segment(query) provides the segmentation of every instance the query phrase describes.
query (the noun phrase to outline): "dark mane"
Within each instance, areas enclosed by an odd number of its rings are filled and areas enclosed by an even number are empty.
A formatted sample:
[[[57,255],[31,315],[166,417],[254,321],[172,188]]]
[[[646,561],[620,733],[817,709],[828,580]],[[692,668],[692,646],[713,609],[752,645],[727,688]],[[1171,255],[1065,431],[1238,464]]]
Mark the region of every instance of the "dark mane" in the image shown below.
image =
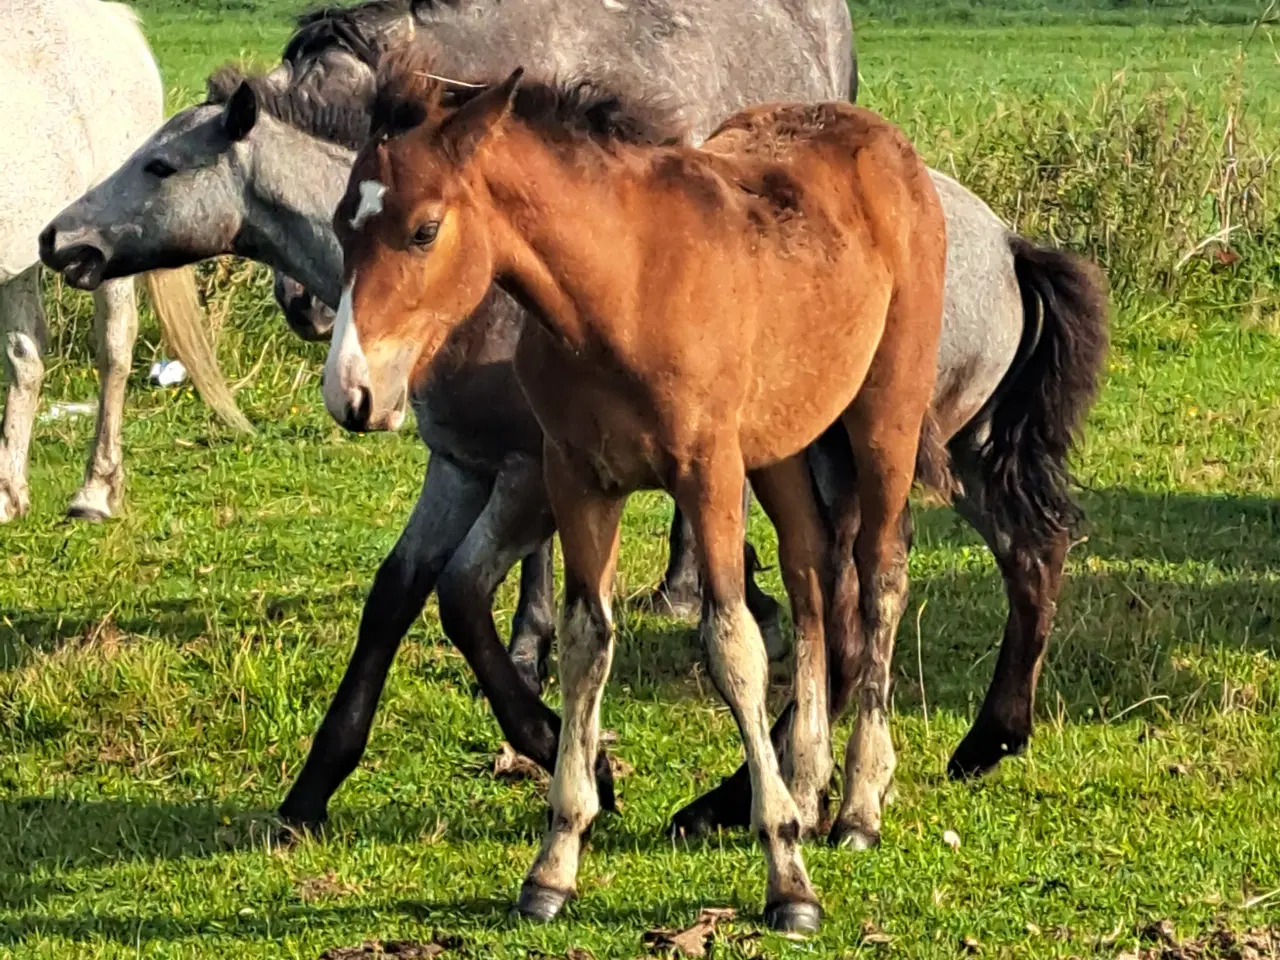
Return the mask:
[[[354,6],[326,6],[301,14],[295,21],[296,31],[287,43],[281,61],[295,65],[299,62],[336,49],[350,53],[374,71],[384,50],[383,33],[391,23],[411,13],[410,0],[367,0]]]
[[[684,132],[674,110],[617,93],[588,78],[567,83],[526,80],[518,87],[513,104],[513,114],[536,132],[553,141],[589,141],[650,145],[669,143],[683,138]],[[407,116],[421,121],[438,106],[454,107],[484,87],[467,90],[454,89],[432,74],[430,55],[417,43],[409,48],[386,58],[380,66],[373,113],[373,129],[395,134],[410,125],[402,121]],[[486,77],[480,84],[499,82]]]
[[[353,149],[359,149],[368,138],[370,131],[370,114],[365,100],[327,101],[305,86],[290,84],[282,89],[268,82],[265,77],[246,75],[234,66],[228,65],[211,74],[206,83],[206,103],[216,105],[226,104],[241,83],[247,83],[254,92],[261,110],[276,119],[312,136]]]
[[[522,83],[515,96],[512,112],[531,128],[551,139],[590,139],[596,141],[646,145],[657,145],[681,139],[682,133],[673,112],[653,104],[631,99],[603,89],[590,79],[568,84],[532,82]]]

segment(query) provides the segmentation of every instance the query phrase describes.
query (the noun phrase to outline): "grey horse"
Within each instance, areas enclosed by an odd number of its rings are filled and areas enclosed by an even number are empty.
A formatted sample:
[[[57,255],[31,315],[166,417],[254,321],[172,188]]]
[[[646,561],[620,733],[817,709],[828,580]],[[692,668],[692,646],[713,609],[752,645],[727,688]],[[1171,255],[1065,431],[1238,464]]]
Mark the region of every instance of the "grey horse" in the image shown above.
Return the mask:
[[[695,139],[708,134],[720,117],[754,101],[785,98],[821,101],[853,93],[852,28],[845,3],[765,3],[746,16],[739,6],[692,0],[677,4],[532,2],[516,6],[480,0],[463,8],[420,1],[411,14],[396,2],[323,13],[303,24],[291,45],[296,56],[265,76],[249,79],[225,72],[211,78],[208,101],[176,115],[109,180],[66,209],[42,234],[42,255],[53,268],[75,268],[68,248],[92,246],[108,274],[233,252],[265,262],[331,307],[338,303],[341,264],[330,221],[357,146],[368,134],[368,99],[377,57],[409,32],[436,49],[438,70],[455,78],[501,76],[520,63],[543,75],[574,76],[608,63],[610,84],[675,106]],[[934,175],[947,215],[950,242],[946,308],[935,406],[961,486],[955,504],[996,552],[1011,606],[995,675],[977,720],[949,764],[953,776],[977,774],[1024,746],[1031,734],[1034,694],[1077,510],[1069,493],[1066,459],[1093,397],[1105,350],[1107,322],[1101,279],[1090,265],[1015,237],[980,200],[943,174]],[[420,435],[433,452],[421,496],[400,539],[374,579],[350,665],[281,813],[288,822],[309,828],[325,821],[329,799],[359,761],[393,653],[434,587],[445,632],[467,657],[509,741],[549,770],[554,761],[558,722],[515,661],[537,664],[551,640],[548,556],[525,567],[525,592],[547,599],[528,604],[509,653],[501,645],[490,611],[492,591],[516,562],[538,549],[547,509],[541,481],[539,432],[509,368],[523,313],[504,293],[494,289],[470,326],[476,334],[425,396],[413,398]],[[856,698],[861,715],[885,708],[890,650],[831,650],[832,707],[841,712]],[[747,822],[750,792],[745,767],[674,816],[673,827],[688,832]],[[815,482],[829,496],[854,464],[838,440],[827,436],[810,453]],[[870,810],[841,809],[831,839],[865,847],[879,840],[879,802]],[[604,757],[597,765],[603,804],[613,797]],[[847,556],[857,530],[842,530],[838,543]]]

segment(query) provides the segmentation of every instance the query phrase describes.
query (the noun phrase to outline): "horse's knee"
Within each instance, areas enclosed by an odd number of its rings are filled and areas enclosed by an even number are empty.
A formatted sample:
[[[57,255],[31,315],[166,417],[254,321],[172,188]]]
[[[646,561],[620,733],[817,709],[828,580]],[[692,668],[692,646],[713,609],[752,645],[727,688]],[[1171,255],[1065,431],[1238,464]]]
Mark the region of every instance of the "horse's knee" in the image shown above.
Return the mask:
[[[27,333],[16,331],[7,334],[5,346],[5,362],[11,385],[15,389],[22,391],[29,390],[38,390],[43,378],[44,370],[40,347],[34,338]]]

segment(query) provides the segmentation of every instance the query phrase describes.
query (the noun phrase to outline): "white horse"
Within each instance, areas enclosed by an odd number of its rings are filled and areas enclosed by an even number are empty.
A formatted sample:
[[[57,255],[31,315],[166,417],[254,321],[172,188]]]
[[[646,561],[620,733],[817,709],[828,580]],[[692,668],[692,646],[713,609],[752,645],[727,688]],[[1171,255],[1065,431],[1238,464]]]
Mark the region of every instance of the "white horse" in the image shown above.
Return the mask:
[[[28,448],[44,370],[42,359],[47,333],[39,281],[38,232],[53,215],[121,164],[163,119],[163,89],[157,67],[132,11],[122,5],[92,0],[0,0],[0,151],[0,337],[8,386],[0,445],[0,524],[28,511],[30,503],[27,482]],[[104,283],[95,293],[95,345],[101,383],[96,435],[83,484],[70,503],[69,516],[102,520],[118,509],[123,491],[121,432],[125,390],[137,328],[137,302],[131,278]],[[207,338],[190,268],[147,275],[148,286],[170,350],[182,360],[201,394],[224,419],[240,429],[250,429],[222,379]]]

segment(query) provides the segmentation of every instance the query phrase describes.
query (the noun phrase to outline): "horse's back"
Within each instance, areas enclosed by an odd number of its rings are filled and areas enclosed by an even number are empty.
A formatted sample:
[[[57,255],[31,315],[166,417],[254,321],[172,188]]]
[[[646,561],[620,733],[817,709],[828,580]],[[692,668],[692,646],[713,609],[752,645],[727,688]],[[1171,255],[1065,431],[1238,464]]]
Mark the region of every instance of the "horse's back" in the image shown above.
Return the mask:
[[[843,102],[761,104],[730,116],[701,148],[724,163],[721,171],[750,195],[770,198],[783,214],[813,221],[812,228],[827,220],[840,227],[835,231],[810,230],[816,240],[824,238],[842,247],[846,241],[837,235],[854,223],[865,225],[877,244],[898,247],[908,244],[913,231],[941,225],[941,214],[937,194],[922,160],[903,131],[875,112]]]
[[[51,217],[125,160],[163,119],[163,90],[157,68],[132,12],[126,7],[97,0],[0,0],[0,20],[6,27],[0,38],[0,117],[7,132],[0,140],[0,166],[7,172],[0,185],[0,277],[23,271],[37,261],[37,233]]]

